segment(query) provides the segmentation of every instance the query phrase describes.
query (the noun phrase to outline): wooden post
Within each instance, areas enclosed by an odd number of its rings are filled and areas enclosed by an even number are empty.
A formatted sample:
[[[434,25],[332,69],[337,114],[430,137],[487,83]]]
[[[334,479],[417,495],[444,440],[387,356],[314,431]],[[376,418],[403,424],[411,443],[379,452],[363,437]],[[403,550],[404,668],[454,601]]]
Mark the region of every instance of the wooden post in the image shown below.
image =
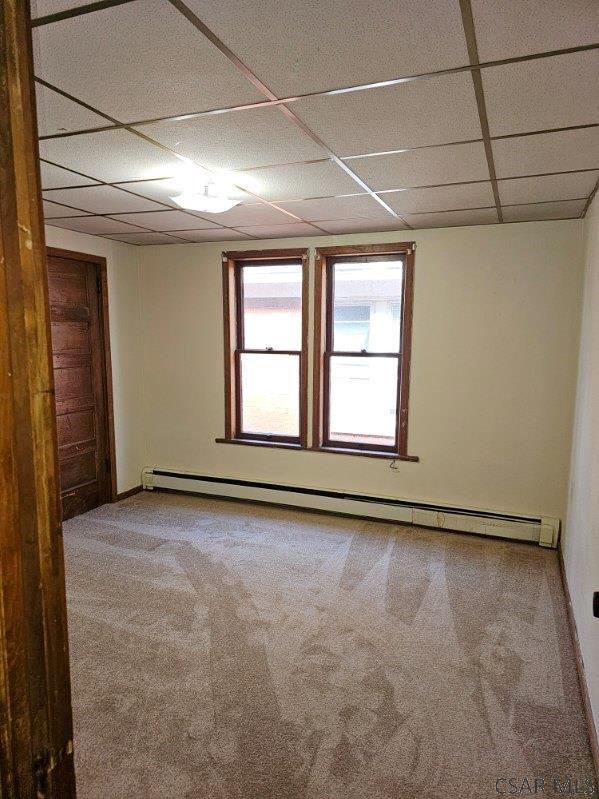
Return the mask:
[[[70,799],[75,796],[70,689],[62,537],[59,508],[53,378],[52,373],[45,254],[37,147],[28,0],[0,0],[0,798],[5,799]]]

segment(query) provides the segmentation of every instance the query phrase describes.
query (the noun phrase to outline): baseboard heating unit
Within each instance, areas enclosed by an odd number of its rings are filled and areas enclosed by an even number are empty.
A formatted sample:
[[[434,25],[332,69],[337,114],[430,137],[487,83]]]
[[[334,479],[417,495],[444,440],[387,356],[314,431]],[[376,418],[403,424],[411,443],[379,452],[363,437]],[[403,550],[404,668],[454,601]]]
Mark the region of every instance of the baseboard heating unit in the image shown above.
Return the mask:
[[[142,488],[149,490],[159,488],[219,497],[282,505],[327,512],[416,525],[525,541],[553,548],[557,546],[560,523],[559,518],[521,516],[471,509],[420,503],[390,498],[228,478],[217,477],[172,471],[156,468],[145,468],[142,473]]]

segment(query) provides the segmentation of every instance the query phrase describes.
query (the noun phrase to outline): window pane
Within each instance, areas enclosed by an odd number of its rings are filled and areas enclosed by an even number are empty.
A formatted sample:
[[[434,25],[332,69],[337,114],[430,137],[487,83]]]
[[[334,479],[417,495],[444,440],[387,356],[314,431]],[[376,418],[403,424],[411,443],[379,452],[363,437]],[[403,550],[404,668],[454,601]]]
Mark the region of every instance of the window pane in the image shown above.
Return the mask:
[[[268,266],[251,265],[242,267],[243,299],[244,349],[301,350],[302,316],[301,310],[302,300],[302,264],[280,264]]]
[[[355,261],[334,263],[333,350],[341,351],[398,352],[400,347],[400,318],[403,272],[403,261],[359,262]]]
[[[360,443],[376,446],[391,446],[395,445],[398,366],[398,358],[390,358],[332,356],[330,360],[330,402],[329,437],[331,441],[336,441]]]
[[[299,437],[299,355],[257,354],[241,354],[241,381],[242,397],[241,428],[243,433],[265,434]]]

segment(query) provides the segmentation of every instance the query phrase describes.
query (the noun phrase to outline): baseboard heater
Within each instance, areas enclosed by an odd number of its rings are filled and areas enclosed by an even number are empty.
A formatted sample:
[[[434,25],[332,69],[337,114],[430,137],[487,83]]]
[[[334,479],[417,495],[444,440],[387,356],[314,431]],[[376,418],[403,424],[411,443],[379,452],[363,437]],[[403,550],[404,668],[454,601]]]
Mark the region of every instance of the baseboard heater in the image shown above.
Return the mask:
[[[413,502],[385,497],[381,497],[229,478],[225,478],[171,471],[158,468],[145,468],[142,473],[142,488],[149,490],[160,488],[220,497],[296,507],[327,512],[416,525],[525,541],[553,548],[557,546],[560,520],[554,517],[542,517],[520,516],[472,509]]]

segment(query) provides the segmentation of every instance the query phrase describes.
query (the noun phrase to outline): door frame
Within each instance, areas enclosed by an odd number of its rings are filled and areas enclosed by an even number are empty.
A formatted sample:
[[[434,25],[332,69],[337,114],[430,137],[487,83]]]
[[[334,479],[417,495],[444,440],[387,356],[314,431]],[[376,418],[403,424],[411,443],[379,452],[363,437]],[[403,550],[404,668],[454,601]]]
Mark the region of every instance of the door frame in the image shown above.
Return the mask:
[[[63,258],[88,264],[92,263],[96,265],[98,280],[98,311],[100,323],[102,370],[106,424],[106,439],[105,444],[108,457],[108,465],[107,496],[102,498],[107,502],[113,502],[117,500],[116,450],[115,441],[113,396],[109,317],[107,271],[107,261],[105,257],[48,246],[46,250],[47,256]]]

